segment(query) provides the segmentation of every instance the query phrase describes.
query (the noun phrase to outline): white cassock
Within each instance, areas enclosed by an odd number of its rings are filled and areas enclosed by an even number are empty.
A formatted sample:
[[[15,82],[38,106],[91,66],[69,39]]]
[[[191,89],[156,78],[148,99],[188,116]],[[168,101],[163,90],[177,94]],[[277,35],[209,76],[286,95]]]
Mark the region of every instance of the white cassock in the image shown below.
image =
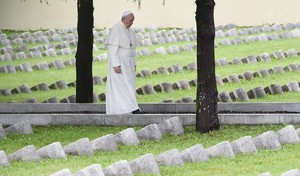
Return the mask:
[[[136,53],[135,49],[137,45],[137,40],[132,30],[126,28],[122,21],[121,21],[112,27],[108,36],[105,43],[107,47],[108,51],[108,67],[106,89],[106,114],[120,114],[129,113],[135,110],[139,109],[136,97],[136,74],[135,70],[136,64]],[[121,74],[115,72],[113,67],[121,66]]]

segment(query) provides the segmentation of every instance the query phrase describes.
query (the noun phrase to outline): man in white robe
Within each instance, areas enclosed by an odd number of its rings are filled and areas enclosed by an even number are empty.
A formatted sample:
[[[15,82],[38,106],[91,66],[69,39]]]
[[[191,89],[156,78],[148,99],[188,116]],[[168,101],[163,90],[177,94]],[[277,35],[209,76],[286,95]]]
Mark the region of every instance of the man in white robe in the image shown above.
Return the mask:
[[[141,112],[137,102],[136,95],[136,52],[135,50],[138,43],[133,31],[130,28],[133,23],[134,19],[133,13],[129,11],[125,11],[122,16],[121,21],[120,21],[112,27],[108,36],[105,43],[107,47],[108,51],[108,67],[106,89],[106,114],[116,114],[135,113],[139,113]]]

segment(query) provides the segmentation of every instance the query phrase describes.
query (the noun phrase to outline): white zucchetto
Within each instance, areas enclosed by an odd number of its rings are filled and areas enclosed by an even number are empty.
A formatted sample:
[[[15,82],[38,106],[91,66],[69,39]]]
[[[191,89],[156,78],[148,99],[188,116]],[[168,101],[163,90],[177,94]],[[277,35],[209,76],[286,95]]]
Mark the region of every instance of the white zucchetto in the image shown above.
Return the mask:
[[[131,11],[127,10],[122,14],[122,17],[124,17],[128,15],[133,14]]]

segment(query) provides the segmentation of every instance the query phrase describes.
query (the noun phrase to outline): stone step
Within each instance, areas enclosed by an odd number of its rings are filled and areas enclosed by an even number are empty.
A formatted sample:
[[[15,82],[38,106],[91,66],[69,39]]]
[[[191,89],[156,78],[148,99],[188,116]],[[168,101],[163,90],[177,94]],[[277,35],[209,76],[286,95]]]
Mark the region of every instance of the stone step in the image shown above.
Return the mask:
[[[31,114],[42,113],[50,114],[53,113],[94,113],[105,114],[105,104],[81,103],[51,103],[47,104],[43,103],[34,103],[36,104],[28,103],[9,103],[5,104],[0,104],[0,114],[4,114],[33,113]],[[221,113],[300,113],[300,103],[272,103],[266,102],[268,103],[218,103],[218,112]],[[142,103],[138,105],[141,109],[141,110],[151,114],[154,113],[167,113],[171,114],[182,113],[195,113],[196,109],[195,103]]]
[[[21,121],[28,121],[30,124],[39,126],[50,125],[92,125],[115,126],[144,126],[149,125],[155,123],[159,123],[165,120],[176,116],[180,117],[181,121],[183,125],[195,125],[196,121],[196,114],[134,114],[116,115],[94,114],[81,114],[0,114],[0,122],[3,126],[7,125],[11,125],[17,123]],[[254,125],[263,124],[300,124],[300,113],[273,114],[261,113],[260,114],[256,113],[230,114],[225,114],[219,113],[219,119],[221,124],[233,125],[242,124]]]

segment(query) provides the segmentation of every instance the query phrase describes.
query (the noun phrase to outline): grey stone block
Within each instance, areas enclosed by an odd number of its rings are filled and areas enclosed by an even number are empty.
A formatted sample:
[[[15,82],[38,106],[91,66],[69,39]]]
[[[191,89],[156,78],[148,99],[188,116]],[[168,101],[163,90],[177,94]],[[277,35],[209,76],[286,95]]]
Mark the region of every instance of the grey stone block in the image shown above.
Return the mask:
[[[104,84],[104,83],[103,79],[99,76],[94,76],[93,79],[93,84],[100,85]]]
[[[144,174],[160,174],[159,169],[154,156],[153,154],[145,154],[129,162],[132,173],[135,174],[141,173]]]
[[[38,154],[34,145],[31,145],[27,146],[19,150],[18,150],[10,155],[8,156],[8,160],[10,161],[14,160],[19,161],[26,161],[39,162],[40,160],[40,158]]]
[[[158,69],[157,67],[157,72],[160,74],[168,75],[169,73],[168,69],[165,67],[159,67]]]
[[[174,116],[176,117],[173,117],[169,119],[163,121],[158,124],[158,127],[162,135],[165,134],[169,134],[180,135],[184,133],[184,129],[182,125],[182,123],[179,117],[178,116]]]
[[[0,95],[8,96],[12,95],[11,90],[7,89],[0,89]]]
[[[40,158],[44,158],[57,159],[61,158],[66,159],[66,155],[62,146],[60,142],[55,142],[53,143],[43,147],[38,150],[37,151],[38,155],[39,153]]]
[[[289,125],[283,128],[278,131],[277,132],[278,140],[280,143],[281,144],[295,144],[300,142],[300,139],[298,135],[296,130],[295,129],[292,125]]]
[[[22,85],[16,88],[11,91],[13,94],[24,93],[31,93],[31,91],[28,85],[27,84],[23,84],[25,85]]]
[[[105,176],[132,176],[134,175],[131,170],[129,162],[126,160],[121,160],[103,169],[104,173]]]
[[[177,45],[173,45],[173,46],[168,47],[166,51],[168,52],[166,53],[172,53],[172,54],[176,53],[180,53],[180,49],[179,48]]]
[[[280,175],[281,176],[300,176],[300,170],[298,169],[292,169],[294,170],[290,170]]]
[[[12,125],[5,129],[5,132],[8,133],[12,133],[27,134],[32,134],[33,132],[31,124],[27,121],[23,121]]]
[[[40,70],[42,71],[49,70],[48,63],[46,61],[42,61],[32,66],[33,69]]]
[[[61,69],[65,68],[65,66],[62,60],[60,58],[56,60],[49,64],[48,65],[49,68],[54,68],[52,67],[56,68]]]
[[[216,65],[224,67],[228,65],[228,63],[226,59],[227,58],[223,58],[216,60]]]
[[[254,79],[254,76],[252,72],[250,71],[248,71],[244,73],[242,77],[243,77],[244,80],[250,81]]]
[[[64,169],[62,170],[50,175],[51,176],[73,176],[73,175],[69,169]]]
[[[271,55],[272,58],[281,59],[286,59],[286,58],[282,50],[278,50],[280,51],[277,51],[272,54]]]
[[[280,149],[281,147],[280,143],[276,134],[274,131],[268,131],[254,138],[253,139],[254,142],[257,149]]]
[[[154,88],[151,84],[148,84],[144,86],[139,88],[139,89],[136,90],[137,94],[145,94],[143,95],[152,94],[156,94],[156,92]]]
[[[150,124],[143,128],[137,131],[136,130],[137,137],[138,137],[140,141],[145,140],[155,140],[160,141],[162,140],[162,136],[161,132],[160,132],[158,127],[157,124]]]
[[[262,86],[258,86],[260,87],[257,87],[247,92],[249,98],[261,98],[266,96],[266,92],[265,92],[263,87]]]
[[[174,166],[181,167],[185,164],[184,163],[181,157],[180,153],[178,149],[172,149],[167,151],[163,153],[162,153],[155,157],[155,159],[158,165],[163,166]]]
[[[184,69],[189,70],[197,70],[197,66],[195,62],[191,63],[190,63],[183,67]]]
[[[0,140],[5,139],[6,135],[5,131],[2,124],[0,124]]]
[[[222,142],[206,149],[206,151],[208,154],[209,158],[222,157],[230,158],[234,158],[235,156],[235,155],[231,146],[229,142],[227,141],[223,141],[225,142]]]
[[[2,150],[0,150],[0,168],[3,167],[10,167],[10,164],[6,155],[4,151]]]
[[[228,92],[226,91],[224,92],[222,92],[218,94],[218,98],[220,102],[232,102],[232,100]]]
[[[93,164],[73,174],[73,176],[105,176],[101,166],[100,164]]]
[[[246,137],[239,138],[239,139],[232,142],[231,141],[231,146],[233,150],[233,151],[235,154],[244,153],[256,153],[258,152],[256,147],[251,136],[244,136]]]
[[[256,57],[258,62],[270,62],[271,60],[271,59],[268,53],[266,52],[264,53],[263,53]]]
[[[94,155],[94,152],[91,146],[90,140],[87,138],[83,138],[76,141],[65,146],[64,145],[64,150],[66,154],[74,155],[78,155],[81,156],[85,155],[89,156]]]
[[[241,101],[249,101],[249,99],[248,95],[244,89],[242,88],[240,88],[234,91],[229,93],[229,94],[231,98],[231,99]]]
[[[120,143],[126,145],[139,145],[140,143],[139,139],[138,138],[136,133],[133,128],[128,128],[116,134],[115,135],[115,139],[118,144]]]
[[[14,65],[5,65],[0,67],[0,72],[9,73],[16,73],[16,69],[15,69]]]
[[[182,66],[178,63],[176,64],[175,64],[168,68],[168,71],[171,72],[178,73],[182,73],[183,71],[183,70]]]
[[[265,88],[264,89],[267,94],[275,94],[273,95],[278,94],[283,94],[283,92],[281,86],[279,84],[275,83],[276,84],[273,84]]]
[[[52,89],[67,89],[68,88],[67,83],[63,80],[59,80],[61,81],[57,81],[57,82],[50,85],[49,88]]]
[[[50,90],[48,85],[45,83],[41,83],[37,85],[31,88],[29,88],[33,91],[38,91],[36,90],[43,91],[49,91]]]
[[[113,134],[110,134],[103,136],[92,141],[91,142],[91,146],[94,151],[99,151],[97,150],[104,151],[118,151],[118,146],[115,140],[115,138]]]
[[[167,53],[164,47],[160,47],[155,49],[154,48],[153,54],[159,54],[166,55]]]
[[[202,145],[203,144],[197,144],[193,146],[189,148],[188,148],[181,152],[181,157],[184,162],[204,162],[209,160],[209,159],[208,155],[206,151]]]
[[[257,60],[255,56],[253,55],[249,55],[251,56],[247,56],[247,57],[242,59],[241,61],[244,63],[249,64],[256,64],[257,62]]]

